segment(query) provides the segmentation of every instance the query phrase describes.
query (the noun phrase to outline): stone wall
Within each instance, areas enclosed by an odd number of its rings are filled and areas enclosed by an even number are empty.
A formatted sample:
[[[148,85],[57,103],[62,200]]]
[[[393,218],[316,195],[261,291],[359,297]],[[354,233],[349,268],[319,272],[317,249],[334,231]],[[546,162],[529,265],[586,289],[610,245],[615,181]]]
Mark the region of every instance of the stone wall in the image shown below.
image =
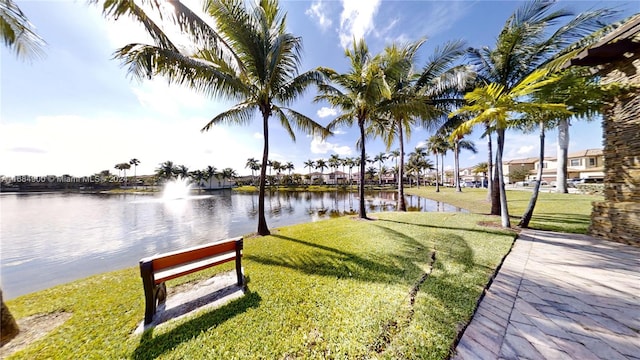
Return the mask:
[[[640,246],[640,93],[637,89],[628,94],[619,96],[604,109],[604,119],[603,124],[604,138],[605,176],[605,202],[595,202],[591,218],[590,234],[603,237],[612,240]],[[603,75],[603,84],[614,82],[640,86],[640,53],[615,63],[609,64],[599,72]]]

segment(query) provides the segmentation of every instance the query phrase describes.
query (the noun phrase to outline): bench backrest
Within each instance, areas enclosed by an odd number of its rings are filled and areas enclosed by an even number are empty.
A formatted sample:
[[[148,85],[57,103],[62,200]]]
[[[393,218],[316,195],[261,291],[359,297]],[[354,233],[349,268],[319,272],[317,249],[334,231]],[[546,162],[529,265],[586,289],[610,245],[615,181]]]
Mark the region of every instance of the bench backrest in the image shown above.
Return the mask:
[[[153,271],[157,271],[168,268],[174,267],[186,263],[218,255],[235,253],[238,246],[242,247],[242,237],[238,237],[214,243],[197,246],[181,250],[170,252],[149,257],[140,260],[140,262],[151,262]]]

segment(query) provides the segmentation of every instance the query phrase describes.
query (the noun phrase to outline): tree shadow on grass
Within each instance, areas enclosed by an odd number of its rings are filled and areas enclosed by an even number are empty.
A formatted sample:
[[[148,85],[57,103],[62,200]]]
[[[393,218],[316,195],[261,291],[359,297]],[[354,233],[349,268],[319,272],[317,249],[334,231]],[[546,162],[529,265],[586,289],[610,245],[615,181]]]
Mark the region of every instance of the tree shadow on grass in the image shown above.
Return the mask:
[[[144,332],[139,345],[131,356],[132,359],[140,360],[145,359],[154,359],[171,350],[183,343],[193,340],[203,332],[215,327],[246,311],[251,308],[256,308],[260,305],[261,298],[258,293],[247,291],[242,298],[234,300],[221,307],[209,312],[207,312],[180,325],[168,332],[158,336],[153,336],[153,329]]]
[[[243,255],[247,259],[264,265],[279,266],[299,271],[307,274],[343,278],[355,279],[360,281],[384,283],[395,283],[402,282],[410,284],[412,280],[402,278],[402,273],[421,270],[410,261],[420,259],[425,262],[431,249],[425,249],[423,245],[406,236],[402,238],[414,251],[405,254],[413,258],[405,260],[404,255],[392,255],[385,259],[372,252],[368,254],[355,254],[324,245],[314,243],[299,239],[281,235],[271,235],[282,240],[304,245],[314,248],[315,250],[302,253],[293,252],[287,255],[273,256]],[[409,267],[398,268],[399,263]]]
[[[507,229],[493,229],[485,227],[480,228],[464,227],[457,227],[438,225],[423,224],[419,224],[401,221],[396,220],[382,219],[378,219],[378,221],[389,222],[401,224],[410,225],[421,227],[437,229],[444,230],[453,230],[457,231],[459,230],[484,233],[484,234],[503,235],[511,234],[513,230]]]

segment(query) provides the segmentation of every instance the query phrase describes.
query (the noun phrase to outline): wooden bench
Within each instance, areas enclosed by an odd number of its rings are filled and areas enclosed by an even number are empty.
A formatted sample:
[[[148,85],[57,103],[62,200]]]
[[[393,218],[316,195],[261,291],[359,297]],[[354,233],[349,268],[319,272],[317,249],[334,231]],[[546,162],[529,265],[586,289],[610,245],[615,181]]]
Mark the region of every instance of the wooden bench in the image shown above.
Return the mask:
[[[241,263],[243,244],[243,237],[238,237],[217,242],[152,256],[140,260],[140,269],[145,295],[145,325],[151,323],[158,305],[163,304],[166,299],[166,281],[224,263],[235,260],[236,264],[237,284],[243,286],[243,277]]]

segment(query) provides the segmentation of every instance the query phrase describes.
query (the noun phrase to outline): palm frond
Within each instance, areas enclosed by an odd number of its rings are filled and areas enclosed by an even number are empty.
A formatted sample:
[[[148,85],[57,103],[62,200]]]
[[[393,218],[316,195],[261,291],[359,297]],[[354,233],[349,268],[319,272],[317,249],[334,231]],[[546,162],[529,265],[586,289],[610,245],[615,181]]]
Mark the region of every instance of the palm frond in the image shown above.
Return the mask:
[[[13,0],[0,0],[0,32],[4,44],[8,47],[21,59],[31,59],[43,56],[43,48],[45,44],[44,40],[36,33],[34,27],[29,21],[25,14],[21,10]]]
[[[247,101],[248,102],[242,102],[223,112],[217,115],[206,124],[201,130],[203,132],[210,130],[214,125],[221,124],[227,124],[248,125],[252,120],[252,118],[258,109],[257,105],[255,103]]]

